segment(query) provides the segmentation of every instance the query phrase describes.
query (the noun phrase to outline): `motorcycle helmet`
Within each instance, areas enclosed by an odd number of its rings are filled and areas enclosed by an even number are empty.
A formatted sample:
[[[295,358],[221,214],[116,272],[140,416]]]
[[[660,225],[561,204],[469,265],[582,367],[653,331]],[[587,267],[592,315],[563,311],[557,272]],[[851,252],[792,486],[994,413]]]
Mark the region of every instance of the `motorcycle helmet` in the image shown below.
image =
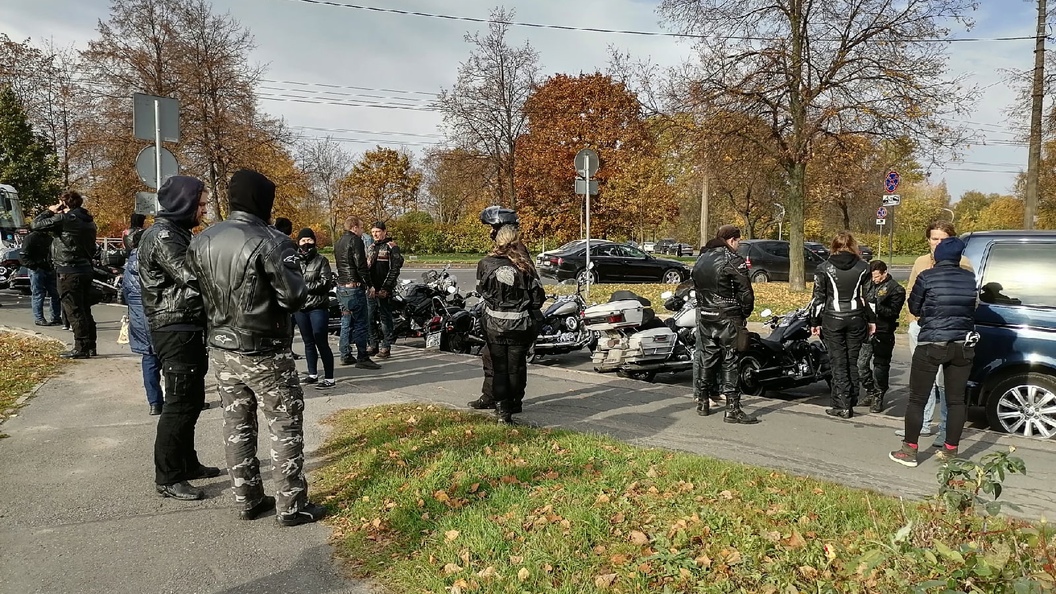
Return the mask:
[[[504,225],[519,225],[519,220],[515,211],[495,205],[485,208],[480,215],[480,220],[483,224],[491,226],[496,229]]]

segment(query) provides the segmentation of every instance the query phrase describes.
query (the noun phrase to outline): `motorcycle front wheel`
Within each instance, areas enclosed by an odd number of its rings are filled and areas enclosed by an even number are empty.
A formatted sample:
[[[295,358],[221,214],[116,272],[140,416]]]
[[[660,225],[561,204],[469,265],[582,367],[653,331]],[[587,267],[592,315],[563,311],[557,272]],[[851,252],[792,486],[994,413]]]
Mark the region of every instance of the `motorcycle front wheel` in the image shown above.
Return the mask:
[[[759,381],[758,372],[762,367],[760,362],[755,356],[742,356],[739,365],[739,372],[738,377],[740,390],[742,394],[757,396],[762,395],[765,391],[764,385]]]

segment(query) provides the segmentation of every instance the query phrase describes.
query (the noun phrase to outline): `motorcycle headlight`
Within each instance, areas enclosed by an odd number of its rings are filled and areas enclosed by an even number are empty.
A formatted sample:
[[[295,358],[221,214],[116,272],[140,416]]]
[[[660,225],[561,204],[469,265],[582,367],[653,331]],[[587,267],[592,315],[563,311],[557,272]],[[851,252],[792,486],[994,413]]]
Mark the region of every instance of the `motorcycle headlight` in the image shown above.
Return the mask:
[[[570,316],[565,318],[565,324],[566,328],[570,331],[574,331],[578,329],[579,325],[579,320],[574,316]]]

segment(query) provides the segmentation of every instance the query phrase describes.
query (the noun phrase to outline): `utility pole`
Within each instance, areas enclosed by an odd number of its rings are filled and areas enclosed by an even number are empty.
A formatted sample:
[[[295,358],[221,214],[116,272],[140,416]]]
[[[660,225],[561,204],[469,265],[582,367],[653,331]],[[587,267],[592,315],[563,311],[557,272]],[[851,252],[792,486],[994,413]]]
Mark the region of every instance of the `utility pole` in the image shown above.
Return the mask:
[[[705,172],[702,185],[700,220],[700,240],[697,249],[701,248],[710,240],[709,233],[710,224],[709,223],[709,202],[710,198],[709,191],[709,177]]]
[[[1038,0],[1038,11],[1032,96],[1028,162],[1024,216],[1024,229],[1033,229],[1038,200],[1038,186],[1041,150],[1042,115],[1044,96],[1044,71],[1047,0]]]

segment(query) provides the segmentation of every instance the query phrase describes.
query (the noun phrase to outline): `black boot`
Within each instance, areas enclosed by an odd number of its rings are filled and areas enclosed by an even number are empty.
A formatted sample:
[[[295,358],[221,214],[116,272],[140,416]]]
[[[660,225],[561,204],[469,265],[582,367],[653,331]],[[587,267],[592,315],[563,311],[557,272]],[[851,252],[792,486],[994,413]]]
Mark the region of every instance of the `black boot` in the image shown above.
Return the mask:
[[[836,417],[845,419],[849,419],[853,417],[853,408],[831,408],[826,410],[826,414]]]
[[[761,421],[744,413],[740,406],[740,394],[729,394],[726,396],[727,408],[723,421],[727,423],[740,424],[755,424]]]
[[[698,397],[696,400],[696,411],[698,415],[702,416],[706,416],[710,415],[710,398],[706,397]]]
[[[870,395],[872,401],[870,405],[870,412],[879,413],[883,411],[884,407],[884,402],[885,392],[881,391],[878,391]]]

